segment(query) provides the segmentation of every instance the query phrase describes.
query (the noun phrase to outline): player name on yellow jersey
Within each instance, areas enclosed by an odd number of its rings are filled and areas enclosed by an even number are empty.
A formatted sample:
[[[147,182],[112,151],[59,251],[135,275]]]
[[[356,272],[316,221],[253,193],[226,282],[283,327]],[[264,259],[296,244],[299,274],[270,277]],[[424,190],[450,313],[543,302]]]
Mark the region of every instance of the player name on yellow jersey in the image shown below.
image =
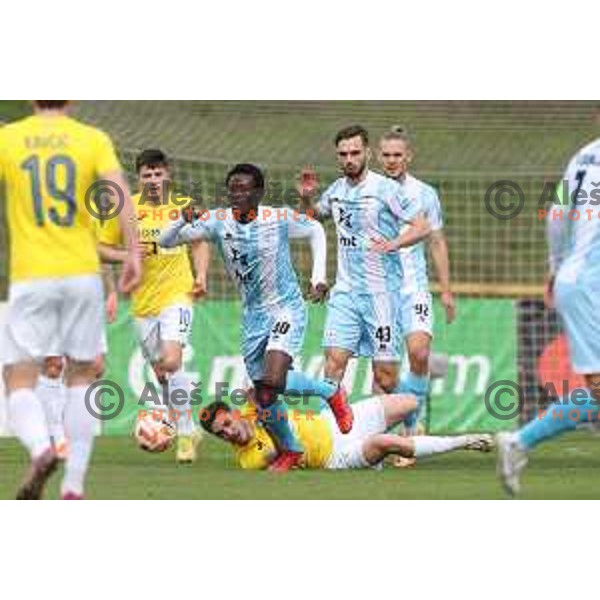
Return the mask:
[[[132,294],[132,312],[137,317],[157,316],[164,310],[174,305],[191,305],[191,293],[193,285],[193,276],[187,249],[183,246],[171,249],[161,248],[158,242],[163,229],[179,218],[182,210],[182,199],[178,198],[176,203],[170,201],[166,204],[156,205],[141,202],[141,193],[132,197],[137,215],[140,241],[146,248],[143,270],[143,278],[141,284]],[[97,234],[99,242],[111,246],[119,246],[123,244],[123,237],[118,220],[113,218],[104,222],[100,221]]]
[[[92,274],[99,272],[99,266],[94,235],[94,219],[86,206],[86,195],[98,179],[121,170],[113,145],[108,136],[101,131],[65,116],[48,116],[34,115],[0,128],[0,178],[5,183],[8,225],[10,234],[10,281]]]

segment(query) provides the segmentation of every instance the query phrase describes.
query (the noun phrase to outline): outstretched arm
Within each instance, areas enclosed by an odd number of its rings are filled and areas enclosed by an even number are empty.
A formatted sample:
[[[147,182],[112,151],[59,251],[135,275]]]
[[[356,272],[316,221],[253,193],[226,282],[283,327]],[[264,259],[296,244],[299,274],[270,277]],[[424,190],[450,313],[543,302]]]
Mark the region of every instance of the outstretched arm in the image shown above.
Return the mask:
[[[199,240],[211,240],[211,230],[206,222],[197,219],[190,220],[187,215],[174,222],[164,230],[159,239],[159,246],[169,248],[187,244]]]

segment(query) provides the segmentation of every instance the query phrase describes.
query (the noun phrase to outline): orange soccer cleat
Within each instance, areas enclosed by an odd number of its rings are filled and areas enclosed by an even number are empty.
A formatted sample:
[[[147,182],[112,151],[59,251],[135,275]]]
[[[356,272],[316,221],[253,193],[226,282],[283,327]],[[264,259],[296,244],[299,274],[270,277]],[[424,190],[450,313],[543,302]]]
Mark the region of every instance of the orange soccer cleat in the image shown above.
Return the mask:
[[[348,401],[347,391],[340,385],[334,395],[328,399],[328,403],[332,411],[339,429],[341,433],[346,434],[352,430],[354,418],[353,411]]]

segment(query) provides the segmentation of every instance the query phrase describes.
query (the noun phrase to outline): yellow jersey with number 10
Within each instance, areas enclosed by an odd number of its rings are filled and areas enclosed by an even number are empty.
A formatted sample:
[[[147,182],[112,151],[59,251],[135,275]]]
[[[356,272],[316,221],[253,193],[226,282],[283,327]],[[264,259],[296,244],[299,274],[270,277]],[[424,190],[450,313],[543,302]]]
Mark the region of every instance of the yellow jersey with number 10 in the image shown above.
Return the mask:
[[[86,192],[102,175],[121,170],[112,142],[106,133],[65,116],[48,116],[34,115],[0,128],[0,180],[4,181],[10,244],[10,278],[12,282],[25,280],[91,274],[100,272],[94,233],[94,218],[85,205]]]

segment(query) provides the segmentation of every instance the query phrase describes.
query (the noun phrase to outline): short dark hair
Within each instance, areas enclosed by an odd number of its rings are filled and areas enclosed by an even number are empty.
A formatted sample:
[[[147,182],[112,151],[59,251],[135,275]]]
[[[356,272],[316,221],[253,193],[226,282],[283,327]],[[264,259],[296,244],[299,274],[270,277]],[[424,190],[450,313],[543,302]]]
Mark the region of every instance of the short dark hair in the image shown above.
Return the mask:
[[[368,146],[369,142],[369,136],[368,132],[365,128],[360,125],[352,125],[342,129],[336,134],[335,139],[335,143],[336,147],[342,140],[347,140],[358,136],[361,138],[365,146]]]
[[[169,159],[163,151],[159,149],[145,149],[136,157],[136,172],[139,173],[142,167],[155,167],[159,166],[164,167],[170,167]]]
[[[34,104],[39,108],[48,110],[57,109],[62,109],[68,104],[69,100],[33,100]]]
[[[218,414],[223,411],[230,413],[231,411],[230,407],[222,401],[215,401],[204,408],[200,413],[201,416],[200,423],[204,430],[213,435],[212,426]]]
[[[235,165],[227,174],[225,182],[227,187],[231,178],[236,175],[247,175],[252,176],[255,184],[255,187],[261,190],[265,190],[265,182],[264,175],[258,166],[248,163],[241,163]]]

